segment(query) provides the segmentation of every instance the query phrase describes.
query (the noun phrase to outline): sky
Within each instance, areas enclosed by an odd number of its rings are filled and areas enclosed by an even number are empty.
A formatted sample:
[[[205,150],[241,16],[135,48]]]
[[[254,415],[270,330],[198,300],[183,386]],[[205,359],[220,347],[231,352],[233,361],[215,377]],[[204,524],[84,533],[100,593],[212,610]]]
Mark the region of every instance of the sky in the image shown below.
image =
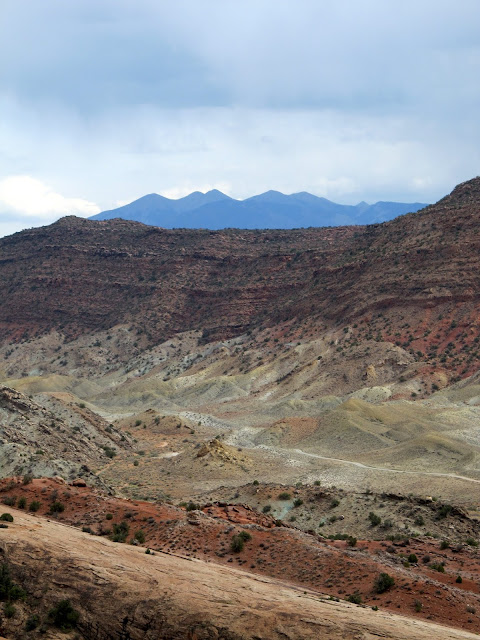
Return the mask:
[[[64,215],[89,216],[153,192],[174,198],[215,188],[240,199],[272,189],[288,193],[306,191],[346,204],[378,201],[435,202],[457,184],[480,174],[480,1],[467,0],[259,0],[0,0],[0,236],[51,222]]]

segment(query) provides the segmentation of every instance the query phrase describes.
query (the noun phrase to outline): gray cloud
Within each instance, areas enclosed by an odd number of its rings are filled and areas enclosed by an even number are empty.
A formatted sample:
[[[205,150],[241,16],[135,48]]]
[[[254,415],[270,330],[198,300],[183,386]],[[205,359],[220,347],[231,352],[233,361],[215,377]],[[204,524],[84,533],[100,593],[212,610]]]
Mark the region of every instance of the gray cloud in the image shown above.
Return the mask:
[[[432,201],[460,182],[480,172],[480,133],[477,120],[480,103],[480,4],[475,0],[388,3],[383,0],[272,0],[233,2],[221,0],[181,0],[174,2],[107,0],[3,0],[0,23],[0,58],[8,62],[0,67],[0,179],[23,174],[44,182],[65,199],[83,199],[105,208],[152,191],[178,193],[208,185],[222,187],[238,198],[271,188],[287,192],[306,190],[343,202],[384,199]]]

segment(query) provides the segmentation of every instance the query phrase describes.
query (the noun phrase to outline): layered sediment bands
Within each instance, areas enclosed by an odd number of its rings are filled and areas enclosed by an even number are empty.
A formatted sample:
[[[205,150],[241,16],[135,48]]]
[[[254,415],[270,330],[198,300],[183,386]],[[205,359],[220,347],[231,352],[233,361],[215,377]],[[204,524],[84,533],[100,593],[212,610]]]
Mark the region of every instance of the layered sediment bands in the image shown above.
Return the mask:
[[[425,349],[457,340],[461,328],[474,327],[465,340],[469,346],[480,334],[478,319],[480,312],[480,177],[460,185],[439,203],[387,223],[365,227],[314,228],[294,230],[167,230],[124,220],[92,221],[69,216],[48,227],[28,230],[0,240],[0,294],[5,303],[0,306],[0,335],[11,340],[26,339],[56,330],[70,338],[123,323],[132,325],[143,334],[146,347],[182,331],[203,330],[207,339],[224,339],[259,326],[271,326],[287,320],[321,331],[329,327],[351,326],[352,335],[360,341],[366,337],[372,317],[382,314],[389,322],[376,330],[375,339],[410,346],[425,356]],[[416,343],[427,322],[430,330],[439,326],[439,338]],[[448,317],[449,326],[442,326],[441,320]],[[405,316],[411,321],[406,332]],[[453,363],[451,368],[464,370]]]

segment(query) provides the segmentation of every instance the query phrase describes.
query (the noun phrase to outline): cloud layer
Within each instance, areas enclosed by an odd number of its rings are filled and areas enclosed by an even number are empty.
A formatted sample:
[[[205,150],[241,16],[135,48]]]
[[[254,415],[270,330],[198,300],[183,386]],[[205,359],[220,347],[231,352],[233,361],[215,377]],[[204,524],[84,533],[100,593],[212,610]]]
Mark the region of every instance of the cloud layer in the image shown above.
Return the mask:
[[[3,0],[0,33],[0,58],[9,61],[0,68],[0,181],[21,175],[52,186],[52,192],[37,192],[38,202],[50,202],[56,215],[63,206],[87,215],[89,207],[106,209],[149,192],[181,194],[208,184],[240,198],[272,188],[287,192],[306,190],[343,202],[384,199],[434,201],[458,183],[480,173],[480,133],[477,116],[480,105],[480,5],[476,0],[387,3],[382,0],[268,0],[237,3],[220,0],[180,0],[174,3],[116,0],[43,0]],[[27,214],[32,201],[16,212]]]

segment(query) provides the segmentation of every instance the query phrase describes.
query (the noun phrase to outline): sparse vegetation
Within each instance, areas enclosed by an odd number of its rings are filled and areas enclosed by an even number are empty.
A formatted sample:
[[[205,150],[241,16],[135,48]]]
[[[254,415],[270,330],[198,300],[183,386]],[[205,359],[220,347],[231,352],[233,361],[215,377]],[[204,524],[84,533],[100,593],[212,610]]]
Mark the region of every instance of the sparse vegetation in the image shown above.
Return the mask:
[[[374,591],[379,594],[381,594],[389,590],[394,586],[395,582],[394,578],[387,573],[383,572],[375,579],[374,586]]]
[[[68,631],[76,627],[80,617],[79,613],[74,609],[69,599],[65,599],[60,601],[55,607],[51,609],[48,615],[49,620],[58,628],[64,631]]]

